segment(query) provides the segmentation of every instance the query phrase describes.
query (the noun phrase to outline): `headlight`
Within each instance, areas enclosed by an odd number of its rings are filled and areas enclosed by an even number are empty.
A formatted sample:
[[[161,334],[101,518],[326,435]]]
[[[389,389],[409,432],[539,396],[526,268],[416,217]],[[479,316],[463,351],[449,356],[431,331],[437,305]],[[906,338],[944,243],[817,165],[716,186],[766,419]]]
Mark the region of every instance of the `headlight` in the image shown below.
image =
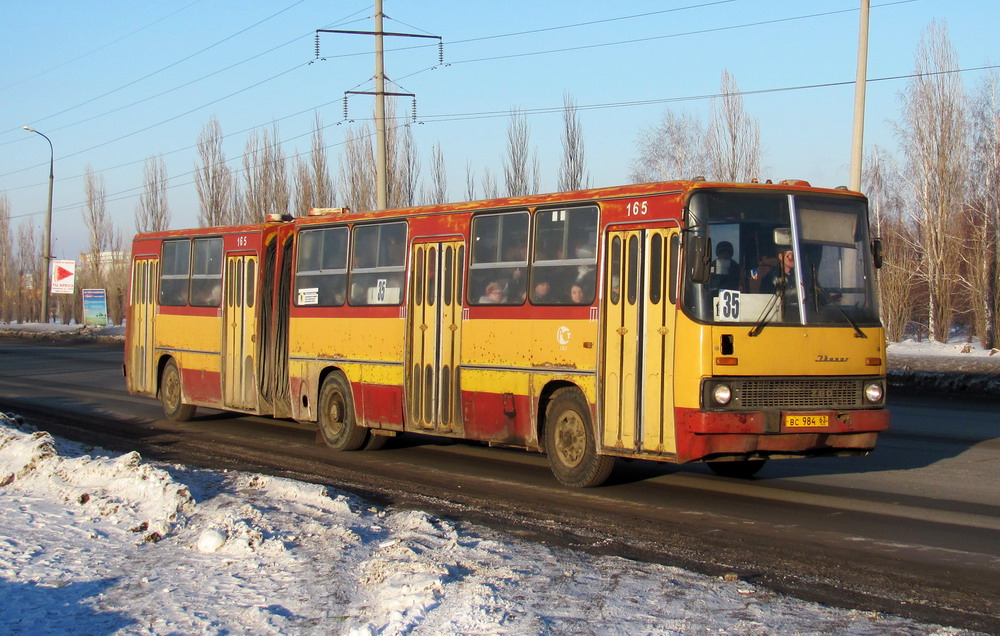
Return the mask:
[[[870,383],[865,388],[865,396],[868,402],[873,403],[877,403],[881,401],[883,397],[883,390],[880,383]]]
[[[732,392],[730,386],[726,384],[719,384],[714,387],[713,392],[713,398],[717,404],[724,406],[729,403],[732,397]]]

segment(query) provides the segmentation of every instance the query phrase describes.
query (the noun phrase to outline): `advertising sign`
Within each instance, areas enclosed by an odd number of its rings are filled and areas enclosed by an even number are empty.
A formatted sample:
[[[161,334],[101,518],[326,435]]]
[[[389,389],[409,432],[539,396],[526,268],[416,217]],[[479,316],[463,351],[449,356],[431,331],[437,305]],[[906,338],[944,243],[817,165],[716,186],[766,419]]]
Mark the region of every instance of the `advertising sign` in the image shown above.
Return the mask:
[[[56,260],[51,260],[50,285],[50,293],[55,294],[73,294],[75,291],[75,261],[71,260]]]
[[[82,289],[84,321],[84,325],[104,326],[108,326],[107,305],[106,290],[102,289]]]

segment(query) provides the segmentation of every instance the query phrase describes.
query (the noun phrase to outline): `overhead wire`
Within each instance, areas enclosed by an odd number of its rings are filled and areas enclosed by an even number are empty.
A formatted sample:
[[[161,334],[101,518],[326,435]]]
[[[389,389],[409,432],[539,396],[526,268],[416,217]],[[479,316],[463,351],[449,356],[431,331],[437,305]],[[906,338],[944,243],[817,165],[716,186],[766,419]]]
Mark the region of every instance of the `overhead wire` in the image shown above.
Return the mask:
[[[577,105],[577,110],[582,111],[646,106],[673,103],[714,99],[723,97],[722,93],[706,94],[632,101]],[[855,85],[855,80],[840,81],[740,91],[727,94],[735,96],[750,96],[804,90],[811,90]],[[874,83],[943,75],[1000,69],[1000,64],[930,72],[894,75],[868,79],[866,83]],[[483,111],[476,113],[458,113],[435,115],[422,118],[430,123],[509,117],[511,111]],[[563,106],[519,110],[520,114],[528,116],[559,113],[565,110]],[[134,197],[134,194],[126,194],[143,188],[142,185],[110,194],[109,203]],[[65,211],[75,209],[86,203],[83,201],[59,206],[53,211]],[[10,216],[11,220],[45,213],[40,210],[33,212]],[[314,134],[310,131],[290,138],[281,143]],[[180,184],[171,184],[170,189],[195,183],[192,181]],[[344,141],[324,146],[328,149],[343,145]],[[229,163],[242,159],[243,154],[227,161]],[[372,121],[374,118],[359,118],[358,121]],[[178,176],[188,176],[196,171],[191,171]],[[409,124],[401,124],[395,128],[403,127]],[[325,129],[335,125],[331,124],[323,127]],[[235,170],[236,175],[243,170]],[[400,116],[399,120],[408,119]],[[366,136],[373,136],[373,132]]]

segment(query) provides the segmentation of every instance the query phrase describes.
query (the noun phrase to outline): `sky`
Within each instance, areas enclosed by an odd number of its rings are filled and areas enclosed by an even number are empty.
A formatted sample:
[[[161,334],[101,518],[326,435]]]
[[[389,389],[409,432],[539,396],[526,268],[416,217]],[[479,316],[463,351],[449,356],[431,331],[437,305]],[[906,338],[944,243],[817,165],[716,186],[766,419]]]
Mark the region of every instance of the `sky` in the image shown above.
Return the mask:
[[[4,634],[73,633],[100,634],[190,634],[205,633],[398,635],[403,634],[706,634],[955,635],[967,632],[869,611],[834,608],[785,596],[732,576],[712,577],[673,567],[582,553],[505,537],[486,528],[441,518],[419,510],[377,506],[335,488],[260,474],[150,462],[135,452],[120,454],[56,438],[14,415],[0,413],[0,590],[5,598],[0,627]]]
[[[744,96],[745,111],[759,119],[763,152],[761,180],[795,178],[830,187],[848,184],[860,0],[656,0],[615,3],[585,1],[423,2],[384,0],[385,31],[441,36],[443,63],[435,40],[387,37],[385,67],[391,90],[415,94],[416,122],[410,122],[427,184],[432,146],[440,143],[445,156],[450,200],[465,199],[467,168],[479,182],[486,170],[500,178],[510,110],[525,112],[541,170],[541,191],[556,190],[560,157],[561,107],[567,94],[577,103],[586,145],[588,180],[593,187],[627,184],[639,137],[670,109],[707,119],[724,69],[731,72]],[[224,131],[226,157],[238,171],[249,131],[277,124],[287,157],[308,152],[315,115],[320,115],[335,175],[345,127],[366,122],[373,109],[371,96],[351,95],[344,119],[344,92],[373,90],[373,37],[322,33],[318,60],[315,48],[316,29],[372,30],[373,4],[340,0],[120,2],[85,3],[51,0],[43,6],[7,1],[0,5],[0,194],[7,195],[13,222],[43,228],[47,198],[49,147],[44,139],[21,128],[29,125],[52,139],[54,156],[53,257],[74,259],[86,248],[84,175],[88,166],[104,181],[110,218],[127,240],[134,232],[134,210],[142,191],[144,159],[161,153],[167,165],[172,228],[197,226],[198,203],[194,181],[197,136],[212,116],[217,117]],[[910,73],[919,38],[933,19],[945,22],[963,70],[997,64],[994,28],[1000,16],[996,0],[873,0],[871,10],[865,145],[896,150],[901,91]],[[962,72],[966,87],[971,91],[988,71]],[[400,97],[400,114],[412,116],[413,100]]]

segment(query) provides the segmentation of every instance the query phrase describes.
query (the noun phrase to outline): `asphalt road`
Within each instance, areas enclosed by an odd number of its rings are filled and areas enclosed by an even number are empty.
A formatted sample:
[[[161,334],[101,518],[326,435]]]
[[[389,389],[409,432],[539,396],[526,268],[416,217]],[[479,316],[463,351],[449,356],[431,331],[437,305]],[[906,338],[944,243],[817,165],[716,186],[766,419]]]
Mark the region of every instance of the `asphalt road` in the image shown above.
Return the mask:
[[[382,504],[418,507],[457,521],[484,524],[507,533],[582,550],[675,565],[715,575],[733,575],[799,597],[852,608],[889,612],[958,627],[1000,634],[1000,401],[895,392],[891,399],[892,427],[870,457],[771,461],[753,481],[716,477],[701,465],[677,466],[621,461],[608,486],[574,491],[557,485],[543,456],[429,437],[405,435],[381,451],[334,454],[316,443],[314,430],[298,423],[203,410],[188,424],[166,422],[157,402],[127,395],[121,375],[121,344],[56,343],[0,339],[0,410],[20,413],[34,424],[56,434],[116,450],[137,450],[148,458],[206,466],[262,471],[338,486]]]

